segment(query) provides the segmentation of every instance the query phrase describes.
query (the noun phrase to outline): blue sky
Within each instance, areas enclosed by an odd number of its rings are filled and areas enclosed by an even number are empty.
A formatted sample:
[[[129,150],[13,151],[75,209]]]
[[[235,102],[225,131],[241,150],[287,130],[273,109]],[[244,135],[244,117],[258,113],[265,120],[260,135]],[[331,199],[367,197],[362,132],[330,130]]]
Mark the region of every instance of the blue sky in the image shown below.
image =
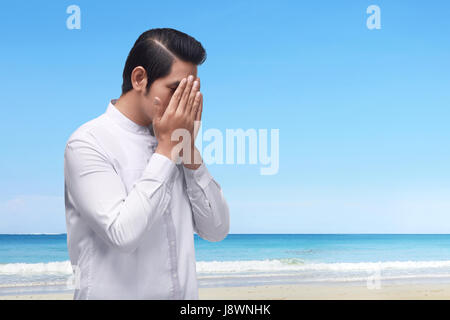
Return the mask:
[[[2,42],[0,53],[0,97],[2,112],[0,131],[0,233],[65,233],[63,158],[65,143],[72,132],[83,123],[103,113],[109,100],[120,96],[121,76],[126,56],[137,37],[145,30],[156,27],[171,27],[190,34],[202,42],[208,53],[207,61],[199,69],[204,96],[203,129],[275,129],[280,129],[280,165],[278,175],[260,175],[260,165],[208,165],[210,171],[222,187],[231,209],[231,233],[450,233],[450,227],[450,22],[448,1],[194,1],[123,1],[119,3],[108,1],[40,1],[25,4],[3,3],[0,12],[0,30]],[[67,8],[72,3],[81,8],[81,30],[66,29]],[[368,30],[366,8],[373,3],[381,8],[381,30]]]

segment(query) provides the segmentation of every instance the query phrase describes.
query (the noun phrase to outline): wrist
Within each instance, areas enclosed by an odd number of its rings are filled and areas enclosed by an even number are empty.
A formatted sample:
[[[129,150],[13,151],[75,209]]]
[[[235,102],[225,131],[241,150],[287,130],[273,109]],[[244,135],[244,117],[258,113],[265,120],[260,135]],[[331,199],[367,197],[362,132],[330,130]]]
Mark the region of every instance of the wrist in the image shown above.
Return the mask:
[[[199,168],[203,162],[201,155],[198,149],[194,146],[193,147],[191,150],[191,158],[189,162],[187,163],[183,162],[183,165],[187,168],[193,170],[195,170]]]
[[[186,169],[196,170],[201,166],[201,162],[200,164],[187,164],[183,163],[184,167],[188,168]]]

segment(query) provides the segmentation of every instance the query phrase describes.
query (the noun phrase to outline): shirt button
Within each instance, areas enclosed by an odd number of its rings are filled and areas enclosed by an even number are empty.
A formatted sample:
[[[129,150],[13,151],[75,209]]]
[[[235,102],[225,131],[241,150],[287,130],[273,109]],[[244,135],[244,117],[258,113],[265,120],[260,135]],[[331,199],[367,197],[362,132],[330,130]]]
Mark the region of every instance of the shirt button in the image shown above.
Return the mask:
[[[173,245],[175,244],[175,241],[170,241],[170,244]]]

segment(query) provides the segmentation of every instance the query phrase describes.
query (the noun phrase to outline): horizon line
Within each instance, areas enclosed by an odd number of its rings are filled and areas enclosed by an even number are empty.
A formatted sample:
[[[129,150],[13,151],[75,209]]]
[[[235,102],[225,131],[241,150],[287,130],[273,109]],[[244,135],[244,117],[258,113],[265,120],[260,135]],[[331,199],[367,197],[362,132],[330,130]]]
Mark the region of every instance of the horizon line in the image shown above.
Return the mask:
[[[450,235],[450,231],[449,233],[228,233],[228,235]],[[67,233],[0,233],[0,235],[67,235]],[[193,234],[201,238],[197,233]]]

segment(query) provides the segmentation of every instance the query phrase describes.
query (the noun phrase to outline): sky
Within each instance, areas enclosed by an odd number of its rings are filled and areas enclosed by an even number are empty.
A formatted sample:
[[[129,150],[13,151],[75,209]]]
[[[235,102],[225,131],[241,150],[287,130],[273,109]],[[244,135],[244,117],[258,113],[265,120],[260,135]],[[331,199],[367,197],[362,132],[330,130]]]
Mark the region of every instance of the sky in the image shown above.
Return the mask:
[[[209,164],[208,169],[222,188],[230,208],[231,233],[450,233],[450,25],[448,1],[221,1],[46,1],[26,3],[18,2],[3,3],[0,12],[0,105],[0,233],[65,233],[63,154],[67,138],[82,124],[104,113],[110,99],[120,96],[123,66],[129,51],[139,35],[150,28],[169,27],[185,32],[199,40],[207,51],[207,60],[198,70],[204,97],[201,130],[218,129],[225,135],[226,129],[279,129],[279,168],[275,175],[261,175],[262,164]],[[70,15],[66,11],[71,4],[80,7],[80,29],[68,29],[66,22]],[[371,4],[380,7],[380,29],[369,29],[366,22],[371,15],[365,11]]]

